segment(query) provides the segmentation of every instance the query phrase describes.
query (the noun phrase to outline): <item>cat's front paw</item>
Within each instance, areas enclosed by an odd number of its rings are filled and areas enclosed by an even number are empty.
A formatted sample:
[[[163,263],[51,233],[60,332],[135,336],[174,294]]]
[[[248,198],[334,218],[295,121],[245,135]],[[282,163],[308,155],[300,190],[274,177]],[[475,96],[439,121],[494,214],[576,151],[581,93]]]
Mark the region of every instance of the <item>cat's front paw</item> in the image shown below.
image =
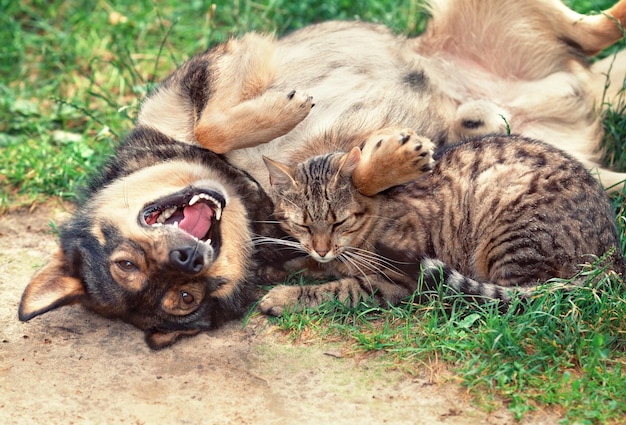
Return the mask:
[[[285,311],[293,311],[297,308],[300,291],[300,286],[279,285],[273,288],[260,300],[259,305],[260,310],[267,315],[276,316],[282,316]]]
[[[361,160],[353,174],[353,182],[360,192],[368,197],[394,186],[403,184],[415,180],[425,173],[431,170],[434,164],[433,156],[435,145],[430,139],[418,135],[411,129],[386,128],[373,133],[363,144]]]

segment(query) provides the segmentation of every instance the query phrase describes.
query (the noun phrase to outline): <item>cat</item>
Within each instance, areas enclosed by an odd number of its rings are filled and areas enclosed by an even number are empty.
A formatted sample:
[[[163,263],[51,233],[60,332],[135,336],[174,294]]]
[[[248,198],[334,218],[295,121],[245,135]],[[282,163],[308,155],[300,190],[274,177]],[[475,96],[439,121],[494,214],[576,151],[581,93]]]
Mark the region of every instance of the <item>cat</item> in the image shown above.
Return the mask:
[[[332,297],[352,305],[369,296],[379,304],[396,303],[416,292],[421,275],[424,287],[432,289],[443,282],[443,287],[479,300],[497,299],[508,305],[516,291],[522,295],[531,293],[534,287],[553,278],[570,279],[580,271],[580,265],[604,257],[606,269],[621,276],[626,269],[611,205],[601,186],[578,161],[548,144],[519,136],[489,136],[464,142],[439,151],[433,169],[410,183],[390,188],[372,196],[363,195],[351,179],[361,160],[361,148],[317,156],[291,167],[266,158],[275,206],[275,215],[284,229],[299,242],[290,245],[304,252],[317,262],[318,271],[336,279],[323,284],[306,286],[278,285],[260,300],[260,310],[271,315],[282,315],[284,311],[317,306]]]

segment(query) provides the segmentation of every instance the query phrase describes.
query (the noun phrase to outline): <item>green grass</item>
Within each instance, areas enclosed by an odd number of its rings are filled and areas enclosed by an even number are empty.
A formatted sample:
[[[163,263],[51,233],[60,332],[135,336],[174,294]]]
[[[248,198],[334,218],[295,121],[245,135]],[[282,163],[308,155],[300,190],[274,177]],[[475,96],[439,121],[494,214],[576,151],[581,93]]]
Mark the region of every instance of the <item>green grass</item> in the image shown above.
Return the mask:
[[[176,2],[171,0],[159,2],[146,1],[132,2],[115,0],[107,3],[97,3],[81,0],[26,1],[0,0],[0,116],[10,118],[0,120],[0,211],[55,196],[72,199],[77,189],[131,127],[138,111],[141,99],[155,84],[189,57],[230,36],[253,30],[282,33],[294,30],[314,21],[358,18],[386,23],[399,32],[416,33],[422,29],[425,21],[417,11],[422,9],[413,1],[343,1],[311,0],[298,2],[279,0],[264,3],[245,0],[217,2],[216,7],[209,1]]]
[[[549,407],[564,417],[563,423],[589,424],[596,423],[622,423],[626,417],[626,354],[626,290],[622,283],[600,274],[602,281],[566,292],[548,284],[519,312],[513,307],[506,314],[499,313],[496,304],[488,304],[480,307],[460,297],[435,295],[430,302],[419,304],[408,301],[398,306],[383,308],[364,302],[357,308],[349,308],[338,302],[329,302],[317,309],[288,314],[271,320],[296,340],[312,340],[343,341],[346,350],[352,354],[375,353],[377,361],[415,375],[425,375],[431,368],[440,369],[442,364],[451,371],[454,381],[466,386],[477,404],[489,410],[506,405],[519,420],[530,410]]]
[[[281,34],[319,20],[356,18],[385,23],[398,32],[414,35],[422,31],[425,21],[419,1],[413,0],[244,0],[218,1],[214,9],[209,1],[126,1],[90,2],[82,0],[0,0],[0,212],[55,197],[71,200],[89,173],[93,172],[133,124],[142,98],[151,87],[187,58],[232,35],[252,30],[271,31]],[[345,341],[348,353],[376,352],[380,361],[413,374],[423,374],[434,364],[441,364],[473,394],[478,404],[489,410],[502,402],[519,418],[529,409],[551,407],[564,415],[566,423],[620,423],[626,419],[626,307],[624,287],[605,280],[601,288],[589,286],[566,293],[546,289],[522,314],[500,314],[489,305],[478,308],[457,298],[436,299],[422,306],[409,302],[393,308],[380,308],[365,304],[354,310],[333,303],[318,310],[290,314],[275,321],[295,339],[318,338]],[[626,170],[626,117],[623,105],[609,105],[605,119],[609,155],[607,163]],[[609,7],[613,0],[573,0],[568,3],[581,12]],[[622,235],[626,226],[623,197],[615,197],[614,202]]]

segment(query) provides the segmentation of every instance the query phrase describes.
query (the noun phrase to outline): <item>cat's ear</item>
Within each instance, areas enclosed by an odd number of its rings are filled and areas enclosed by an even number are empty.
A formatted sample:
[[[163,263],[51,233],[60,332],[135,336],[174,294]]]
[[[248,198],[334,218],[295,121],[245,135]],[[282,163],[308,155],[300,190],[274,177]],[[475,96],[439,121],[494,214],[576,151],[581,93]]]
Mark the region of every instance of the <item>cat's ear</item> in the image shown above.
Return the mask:
[[[294,172],[293,168],[279,162],[263,156],[263,159],[267,168],[269,172],[270,180],[270,184],[273,186],[288,186],[297,187],[297,184],[294,178]]]
[[[340,159],[340,164],[338,174],[343,177],[351,177],[353,172],[357,167],[361,159],[361,151],[359,147],[354,147]]]

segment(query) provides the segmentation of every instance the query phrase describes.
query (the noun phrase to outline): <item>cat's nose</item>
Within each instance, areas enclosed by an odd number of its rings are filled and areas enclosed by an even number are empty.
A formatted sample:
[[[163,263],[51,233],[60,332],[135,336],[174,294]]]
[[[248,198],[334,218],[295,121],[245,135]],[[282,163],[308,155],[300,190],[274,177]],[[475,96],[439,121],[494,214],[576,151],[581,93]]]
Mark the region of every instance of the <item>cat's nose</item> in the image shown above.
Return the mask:
[[[318,255],[323,258],[327,253],[328,255],[329,250],[325,249],[317,249],[315,250]]]

